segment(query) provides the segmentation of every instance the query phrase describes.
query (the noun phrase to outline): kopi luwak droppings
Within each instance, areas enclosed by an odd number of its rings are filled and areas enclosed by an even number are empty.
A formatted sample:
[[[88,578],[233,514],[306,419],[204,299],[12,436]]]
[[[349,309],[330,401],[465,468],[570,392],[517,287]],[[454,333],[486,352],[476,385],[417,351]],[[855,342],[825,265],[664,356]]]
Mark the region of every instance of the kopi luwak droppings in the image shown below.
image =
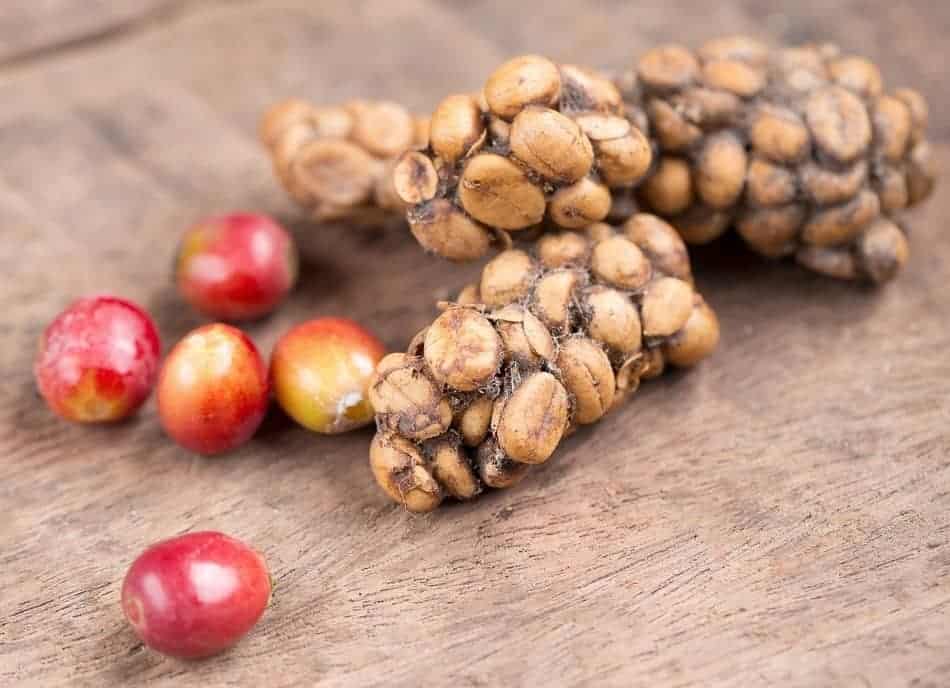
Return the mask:
[[[719,324],[713,311],[694,289],[687,252],[681,238],[667,223],[655,216],[638,213],[617,231],[604,224],[595,224],[583,232],[547,232],[529,252],[514,248],[503,251],[485,265],[478,283],[465,288],[431,325],[416,336],[405,354],[390,354],[380,362],[370,388],[370,399],[377,413],[377,433],[371,445],[370,463],[377,482],[392,499],[414,512],[432,511],[446,498],[472,499],[486,487],[501,488],[516,484],[535,466],[548,460],[564,437],[577,426],[595,423],[637,389],[640,380],[658,376],[667,364],[689,368],[711,353],[719,341]]]
[[[925,137],[928,114],[923,96],[909,88],[886,92],[879,69],[867,59],[842,53],[836,46],[826,44],[771,50],[762,43],[744,36],[711,40],[695,52],[678,45],[666,45],[646,53],[632,70],[617,80],[630,108],[646,115],[658,158],[649,179],[638,189],[615,198],[615,214],[623,214],[623,205],[638,205],[669,219],[689,244],[707,243],[733,227],[753,249],[769,257],[794,256],[803,266],[834,277],[881,282],[891,279],[907,261],[908,249],[905,233],[895,219],[899,212],[927,198],[936,181],[931,151]]]
[[[541,56],[527,55],[508,61],[492,73],[479,96],[461,94],[448,97],[439,104],[431,117],[428,149],[405,153],[395,167],[393,185],[398,197],[409,206],[407,216],[413,235],[426,249],[452,260],[473,260],[485,254],[493,243],[510,246],[511,237],[537,228],[582,229],[607,218],[612,204],[611,189],[633,188],[649,173],[653,156],[651,146],[638,123],[627,117],[619,89],[604,75],[573,65],[558,65]]]
[[[340,108],[309,108],[296,101],[272,109],[262,128],[280,178],[289,191],[317,217],[369,219],[406,211],[414,236],[429,251],[459,261],[476,259],[518,237],[534,238],[545,229],[580,229],[602,220],[620,221],[643,208],[669,219],[689,243],[706,243],[733,226],[753,249],[769,257],[795,256],[806,267],[837,278],[885,282],[905,264],[909,248],[898,215],[931,194],[936,176],[930,147],[925,138],[928,106],[920,94],[907,88],[885,93],[878,68],[863,58],[843,55],[828,45],[771,50],[749,37],[712,40],[694,52],[680,46],[665,46],[647,53],[634,68],[612,82],[593,71],[529,55],[513,59],[493,72],[479,95],[459,94],[444,99],[431,118],[430,137],[407,135],[410,120],[420,132],[426,123],[387,103],[383,113],[401,112],[400,136],[390,137],[386,128],[365,126],[357,136],[335,122]],[[353,114],[338,119],[352,124]]]
[[[429,120],[414,116],[401,105],[383,101],[353,101],[341,106],[316,107],[302,100],[292,99],[277,104],[266,113],[260,124],[260,137],[270,153],[276,177],[295,201],[309,212],[312,219],[323,222],[341,220],[363,224],[380,223],[388,217],[405,211],[406,207],[395,194],[392,184],[392,166],[399,155],[408,150],[426,145]]]

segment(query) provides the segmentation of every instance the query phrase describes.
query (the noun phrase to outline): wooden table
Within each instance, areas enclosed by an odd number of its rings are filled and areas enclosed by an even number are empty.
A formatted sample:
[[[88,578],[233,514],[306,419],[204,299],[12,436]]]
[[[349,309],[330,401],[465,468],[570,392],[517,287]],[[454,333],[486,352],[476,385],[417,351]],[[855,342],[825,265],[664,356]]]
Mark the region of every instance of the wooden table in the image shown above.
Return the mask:
[[[355,2],[180,0],[6,0],[0,10],[0,456],[0,686],[652,686],[950,686],[950,201],[945,190],[913,217],[913,257],[902,279],[878,292],[840,284],[751,257],[732,243],[696,254],[699,285],[722,316],[722,350],[699,369],[648,384],[625,409],[570,439],[557,457],[517,488],[415,518],[387,501],[372,482],[366,459],[369,431],[328,439],[309,434],[274,412],[255,441],[231,456],[210,460],[193,457],[162,436],[152,402],[138,418],[114,428],[78,428],[54,419],[35,394],[30,365],[39,331],[72,297],[109,290],[144,303],[158,319],[166,347],[201,321],[179,302],[168,278],[178,232],[204,214],[235,208],[259,209],[280,215],[298,232],[304,254],[302,283],[286,309],[248,330],[266,352],[289,324],[320,314],[345,314],[369,324],[395,349],[434,316],[433,303],[476,273],[423,256],[399,226],[385,233],[306,225],[279,191],[255,136],[256,117],[277,98],[296,94],[325,102],[365,95],[392,97],[426,112],[446,92],[477,88],[495,62],[531,50],[564,60],[618,67],[657,42],[741,31],[787,41],[830,39],[880,60],[889,82],[915,85],[931,99],[933,136],[943,168],[950,166],[946,43],[950,4],[937,2],[686,2],[643,3],[377,0]],[[117,593],[126,567],[141,548],[159,538],[204,527],[221,529],[252,542],[267,555],[276,577],[275,601],[257,630],[232,652],[202,664],[181,664],[143,651],[121,617]]]

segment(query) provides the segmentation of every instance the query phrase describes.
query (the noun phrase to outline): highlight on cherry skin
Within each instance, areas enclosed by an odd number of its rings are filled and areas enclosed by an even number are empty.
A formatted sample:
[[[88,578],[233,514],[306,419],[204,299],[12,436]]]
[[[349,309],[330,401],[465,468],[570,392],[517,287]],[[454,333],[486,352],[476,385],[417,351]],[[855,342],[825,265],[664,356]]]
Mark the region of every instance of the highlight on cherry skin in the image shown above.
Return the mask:
[[[296,282],[298,271],[298,254],[293,238],[281,225],[266,215],[258,213],[240,212],[209,218],[189,228],[181,239],[175,263],[175,280],[179,291],[187,302],[207,316],[228,321],[238,321],[259,318],[273,311],[285,298]]]
[[[96,423],[116,421],[128,417],[141,407],[154,387],[159,367],[160,341],[156,326],[146,311],[131,301],[109,295],[97,295],[76,300],[55,318],[42,335],[34,366],[34,376],[40,393],[50,408],[60,416],[68,420],[86,423]]]
[[[368,399],[368,387],[376,366],[387,351],[379,339],[355,322],[347,318],[325,317],[301,323],[283,335],[276,345],[271,356],[270,377],[276,399],[285,412],[304,427],[322,434],[338,434],[367,425],[374,420],[374,411]]]
[[[121,603],[124,615],[144,645],[162,654],[183,659],[198,659],[216,654],[234,645],[254,627],[268,606],[272,590],[271,581],[266,563],[261,555],[243,542],[219,532],[207,531],[190,533],[159,542],[143,551],[131,565],[122,584]]]
[[[160,374],[157,393],[159,416],[164,430],[181,446],[203,455],[214,455],[236,448],[251,438],[263,420],[269,401],[269,387],[266,367],[255,345],[241,330],[229,325],[217,323],[198,328],[185,336],[167,356]]]

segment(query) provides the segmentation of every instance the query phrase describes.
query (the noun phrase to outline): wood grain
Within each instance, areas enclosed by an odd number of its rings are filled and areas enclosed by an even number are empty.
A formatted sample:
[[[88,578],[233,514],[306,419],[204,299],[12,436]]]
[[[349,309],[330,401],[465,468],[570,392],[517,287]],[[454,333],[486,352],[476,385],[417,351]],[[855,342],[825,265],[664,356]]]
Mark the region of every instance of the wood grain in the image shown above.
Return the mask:
[[[476,88],[496,60],[521,51],[618,68],[647,46],[676,37],[692,42],[728,30],[749,31],[778,40],[830,39],[880,60],[891,83],[912,83],[930,97],[939,161],[950,167],[945,37],[950,21],[947,3],[820,2],[642,3],[371,0],[349,3],[278,2],[130,3],[9,0],[0,11],[0,270],[4,278],[0,301],[0,686],[638,686],[946,686],[950,684],[950,445],[950,201],[944,193],[912,217],[914,253],[906,275],[879,292],[833,283],[784,265],[765,264],[730,242],[695,254],[700,287],[721,314],[722,350],[697,370],[648,384],[624,410],[570,439],[559,455],[516,488],[416,519],[387,502],[372,482],[366,459],[369,431],[336,438],[316,438],[274,411],[251,444],[224,459],[200,460],[171,445],[158,426],[153,403],[135,420],[112,428],[78,428],[55,420],[35,395],[30,369],[36,338],[47,321],[77,294],[111,290],[146,304],[158,318],[166,348],[200,320],[179,302],[167,279],[177,235],[191,220],[222,209],[250,207],[278,214],[296,230],[304,255],[304,279],[287,308],[248,330],[266,352],[289,324],[319,314],[345,314],[370,324],[395,349],[433,316],[432,304],[477,271],[425,258],[398,225],[382,233],[302,224],[277,187],[253,133],[258,114],[275,99],[294,94],[325,102],[362,95],[396,98],[425,111],[447,92]],[[274,603],[259,628],[232,652],[199,665],[164,660],[140,648],[120,616],[117,596],[124,570],[140,549],[156,539],[199,527],[225,530],[261,548],[278,581]]]

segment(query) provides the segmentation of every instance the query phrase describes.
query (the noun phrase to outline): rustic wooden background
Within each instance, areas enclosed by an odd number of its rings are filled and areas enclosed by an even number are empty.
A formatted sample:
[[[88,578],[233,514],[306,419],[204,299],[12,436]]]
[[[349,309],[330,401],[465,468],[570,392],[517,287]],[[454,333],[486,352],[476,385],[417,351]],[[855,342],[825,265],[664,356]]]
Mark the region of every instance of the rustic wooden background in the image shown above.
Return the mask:
[[[254,133],[258,113],[277,98],[298,94],[324,102],[365,95],[396,98],[424,112],[447,92],[476,88],[499,59],[526,51],[617,68],[657,42],[743,31],[787,41],[831,39],[880,61],[889,83],[915,85],[929,96],[938,158],[950,168],[946,41],[950,25],[950,3],[929,0],[768,2],[424,0],[333,2],[309,0],[4,0],[0,9],[0,657],[0,685],[7,686],[605,686],[949,686],[950,682],[950,202],[945,191],[914,216],[913,257],[902,279],[879,292],[838,284],[785,265],[767,265],[731,244],[697,254],[699,284],[722,317],[721,352],[697,370],[647,385],[626,409],[570,439],[559,455],[518,488],[414,518],[380,496],[366,464],[369,431],[332,439],[310,435],[274,412],[255,441],[229,457],[208,460],[192,457],[162,436],[152,402],[137,419],[113,428],[74,427],[54,419],[35,394],[30,364],[40,329],[75,295],[108,290],[139,300],[156,314],[167,347],[200,320],[179,303],[168,279],[178,232],[201,215],[238,207],[274,212],[296,228],[305,253],[303,281],[287,308],[249,331],[266,352],[290,323],[321,314],[345,314],[369,324],[395,349],[433,316],[432,303],[475,272],[425,258],[400,228],[380,233],[302,224],[273,181]],[[184,665],[143,651],[121,618],[117,598],[124,570],[139,550],[156,539],[199,527],[221,529],[257,545],[276,574],[276,600],[257,630],[232,652],[208,662]]]

